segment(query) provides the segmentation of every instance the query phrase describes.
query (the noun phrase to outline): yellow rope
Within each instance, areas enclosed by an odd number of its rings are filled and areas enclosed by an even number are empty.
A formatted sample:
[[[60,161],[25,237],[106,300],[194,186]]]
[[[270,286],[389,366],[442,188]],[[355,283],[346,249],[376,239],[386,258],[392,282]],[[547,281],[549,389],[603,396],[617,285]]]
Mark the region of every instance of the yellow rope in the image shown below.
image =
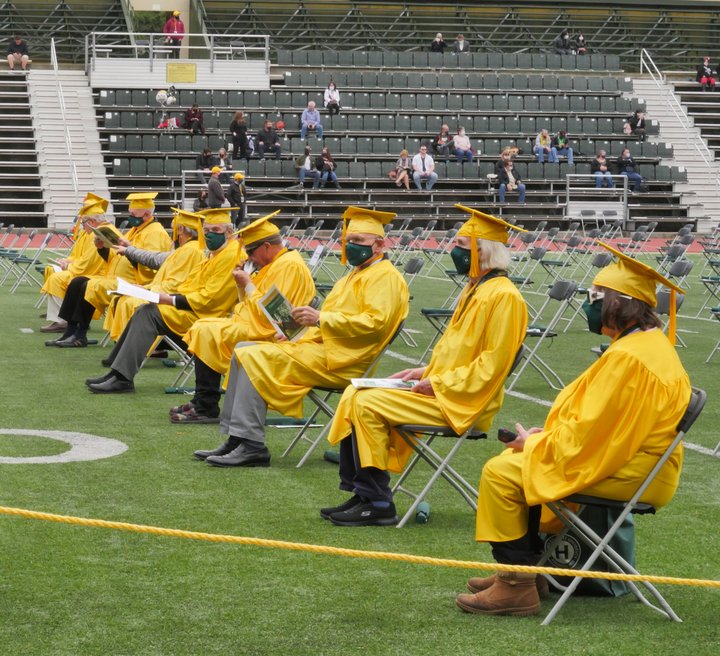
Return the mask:
[[[171,537],[281,549],[356,558],[396,561],[418,564],[490,571],[510,571],[601,579],[656,583],[702,587],[720,588],[720,581],[648,575],[637,575],[532,566],[508,565],[438,558],[399,553],[370,551],[268,539],[207,533],[112,521],[77,517],[0,506],[0,514],[54,522],[150,534]]]

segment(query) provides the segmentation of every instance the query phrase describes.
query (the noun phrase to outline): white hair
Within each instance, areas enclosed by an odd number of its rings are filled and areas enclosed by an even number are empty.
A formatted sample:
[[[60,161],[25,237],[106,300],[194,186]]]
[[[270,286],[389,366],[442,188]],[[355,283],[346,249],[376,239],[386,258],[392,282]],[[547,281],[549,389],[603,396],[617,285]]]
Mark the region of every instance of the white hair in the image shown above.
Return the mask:
[[[480,269],[497,269],[505,271],[509,268],[511,261],[511,255],[504,243],[478,238],[479,256]]]

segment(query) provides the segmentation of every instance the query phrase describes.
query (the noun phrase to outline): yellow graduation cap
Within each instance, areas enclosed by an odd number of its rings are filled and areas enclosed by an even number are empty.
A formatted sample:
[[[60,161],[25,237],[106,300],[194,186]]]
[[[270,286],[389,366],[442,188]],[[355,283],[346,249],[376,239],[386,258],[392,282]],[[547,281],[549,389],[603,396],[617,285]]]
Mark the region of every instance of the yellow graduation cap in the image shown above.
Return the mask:
[[[341,263],[346,265],[346,236],[348,232],[353,233],[371,234],[380,237],[385,237],[384,226],[397,216],[397,213],[386,212],[354,206],[348,206],[342,216],[344,221],[343,226],[341,242]]]
[[[455,207],[471,215],[459,230],[456,236],[466,236],[471,238],[471,265],[469,273],[470,278],[480,276],[479,259],[476,240],[480,238],[505,244],[508,240],[508,229],[524,232],[528,232],[499,218],[460,204],[455,204]]]
[[[173,234],[172,236],[173,242],[177,241],[178,235],[179,227],[182,226],[195,230],[198,234],[198,242],[200,249],[204,250],[206,245],[202,228],[203,222],[203,216],[197,213],[190,212],[179,208],[171,208],[175,213],[173,221]]]
[[[657,305],[656,288],[659,283],[670,289],[671,293],[670,298],[668,337],[673,345],[676,341],[676,292],[685,293],[681,288],[651,267],[633,258],[628,256],[604,242],[597,243],[618,257],[618,261],[601,269],[593,281],[594,285],[606,287],[644,302],[653,308]]]
[[[211,169],[211,174],[219,173],[222,172],[223,169],[221,167],[217,166],[213,166]]]
[[[126,198],[126,200],[130,201],[129,208],[131,210],[141,210],[154,209],[155,205],[154,200],[157,196],[159,192],[138,192],[129,194]]]
[[[238,230],[235,234],[239,236],[243,246],[244,247],[277,234],[280,232],[279,228],[269,221],[274,217],[279,214],[281,210],[277,210],[272,213],[262,217],[254,221],[248,225]]]
[[[80,217],[89,216],[101,215],[106,213],[109,202],[101,197],[89,192],[84,199],[82,208],[79,210],[78,214]]]
[[[224,207],[219,208],[207,208],[197,213],[204,218],[205,225],[215,225],[228,224],[232,223],[232,219],[230,213],[231,210],[236,210],[240,208]]]

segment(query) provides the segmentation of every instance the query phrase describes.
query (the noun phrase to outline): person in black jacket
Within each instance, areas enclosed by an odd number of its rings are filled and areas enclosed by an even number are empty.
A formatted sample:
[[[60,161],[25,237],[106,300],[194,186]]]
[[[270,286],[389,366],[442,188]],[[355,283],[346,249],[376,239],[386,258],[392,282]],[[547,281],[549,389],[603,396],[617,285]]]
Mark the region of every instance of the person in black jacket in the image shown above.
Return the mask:
[[[233,176],[228,188],[227,197],[232,207],[237,207],[240,209],[231,211],[233,222],[236,228],[245,220],[246,214],[246,202],[245,177],[242,172],[236,172]]]
[[[16,63],[20,63],[22,70],[25,71],[29,63],[29,52],[26,44],[19,35],[16,35],[10,43],[8,48],[7,55],[8,64],[11,71],[13,71]]]
[[[431,52],[436,52],[443,53],[448,44],[443,40],[443,37],[441,33],[437,33],[435,39],[431,42],[430,49]]]
[[[320,154],[316,159],[316,169],[321,172],[321,179],[324,187],[326,187],[331,181],[336,189],[341,189],[337,178],[335,162],[328,148],[323,147]]]
[[[573,54],[572,44],[567,30],[563,30],[558,37],[554,40],[553,45],[555,53],[560,54]]]
[[[642,110],[638,109],[634,113],[628,120],[630,126],[633,134],[637,136],[639,141],[644,141],[646,137],[645,115]]]
[[[259,157],[261,160],[265,160],[265,150],[273,151],[275,154],[275,159],[280,159],[281,153],[281,147],[277,133],[273,127],[273,122],[269,120],[266,120],[262,129],[258,131],[256,140]]]
[[[703,63],[697,66],[696,81],[700,83],[702,86],[703,91],[709,90],[712,91],[715,89],[716,79],[715,81],[714,73],[710,64],[710,57],[706,55],[703,59]]]
[[[518,190],[518,203],[525,203],[525,196],[526,188],[522,181],[519,173],[511,160],[507,160],[498,175],[499,189],[498,195],[500,204],[505,202],[506,192]]]
[[[233,148],[232,159],[238,159],[238,155],[243,158],[250,159],[247,150],[247,125],[242,111],[237,111],[234,116],[229,128],[232,138]]]
[[[631,189],[632,193],[638,193],[641,189],[643,180],[641,175],[637,171],[637,167],[634,160],[631,155],[629,149],[625,148],[622,152],[621,156],[618,157],[617,162],[618,174],[628,177],[628,182],[632,185]]]

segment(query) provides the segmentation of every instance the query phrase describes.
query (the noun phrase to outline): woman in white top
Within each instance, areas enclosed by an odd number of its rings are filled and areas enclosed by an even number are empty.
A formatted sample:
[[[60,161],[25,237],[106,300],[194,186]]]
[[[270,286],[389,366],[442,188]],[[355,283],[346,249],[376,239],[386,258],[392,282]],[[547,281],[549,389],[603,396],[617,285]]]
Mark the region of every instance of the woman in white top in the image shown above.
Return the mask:
[[[457,133],[453,138],[454,151],[459,164],[464,160],[469,162],[473,162],[473,150],[472,150],[469,138],[466,136],[464,128],[460,127]]]
[[[340,110],[340,95],[335,84],[332,80],[324,92],[324,105],[330,115],[339,114]]]

